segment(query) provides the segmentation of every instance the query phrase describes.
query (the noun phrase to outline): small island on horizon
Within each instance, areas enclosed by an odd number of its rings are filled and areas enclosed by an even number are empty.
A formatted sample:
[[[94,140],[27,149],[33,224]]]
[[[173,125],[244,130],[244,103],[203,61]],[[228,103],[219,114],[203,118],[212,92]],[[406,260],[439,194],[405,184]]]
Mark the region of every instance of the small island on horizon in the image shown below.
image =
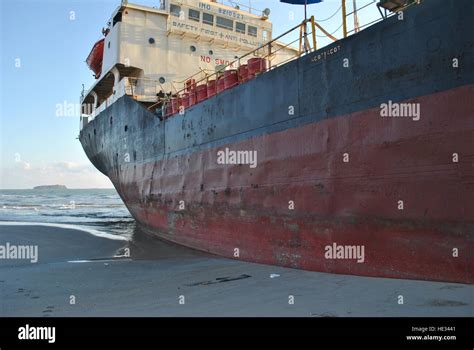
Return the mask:
[[[41,186],[36,186],[32,188],[35,190],[67,190],[68,188],[64,185],[39,185]]]

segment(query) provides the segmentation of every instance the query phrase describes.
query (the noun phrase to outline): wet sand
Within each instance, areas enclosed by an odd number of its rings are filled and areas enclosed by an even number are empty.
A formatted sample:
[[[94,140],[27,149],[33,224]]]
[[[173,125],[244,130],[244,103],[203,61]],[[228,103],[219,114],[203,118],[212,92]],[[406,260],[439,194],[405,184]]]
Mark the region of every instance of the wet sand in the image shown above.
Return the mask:
[[[327,274],[250,263],[216,257],[150,238],[137,231],[132,242],[98,237],[79,230],[45,226],[16,226],[0,225],[0,245],[38,245],[39,262],[35,263],[23,260],[0,260],[0,316],[30,316],[43,317],[66,316],[312,316],[319,317],[354,316],[474,316],[474,285],[389,279]],[[131,258],[113,258],[118,254],[123,254],[125,248],[130,248]],[[403,295],[403,305],[398,304],[398,295]],[[294,304],[289,304],[290,296],[294,297]],[[74,296],[75,304],[69,302]],[[270,274],[279,274],[272,279]]]

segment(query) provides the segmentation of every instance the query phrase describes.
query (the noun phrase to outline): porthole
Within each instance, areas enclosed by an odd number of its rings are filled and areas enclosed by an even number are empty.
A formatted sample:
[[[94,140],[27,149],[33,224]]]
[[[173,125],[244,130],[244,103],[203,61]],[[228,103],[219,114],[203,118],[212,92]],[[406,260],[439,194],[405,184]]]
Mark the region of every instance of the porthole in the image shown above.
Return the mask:
[[[151,37],[148,39],[149,44],[154,44],[155,43],[155,39]]]
[[[160,77],[159,80],[160,84],[164,84],[166,81],[167,80],[163,77]]]
[[[197,51],[196,50],[196,47],[193,45],[190,46],[190,51],[193,52]]]
[[[213,55],[214,54],[213,50],[209,50],[209,55]]]

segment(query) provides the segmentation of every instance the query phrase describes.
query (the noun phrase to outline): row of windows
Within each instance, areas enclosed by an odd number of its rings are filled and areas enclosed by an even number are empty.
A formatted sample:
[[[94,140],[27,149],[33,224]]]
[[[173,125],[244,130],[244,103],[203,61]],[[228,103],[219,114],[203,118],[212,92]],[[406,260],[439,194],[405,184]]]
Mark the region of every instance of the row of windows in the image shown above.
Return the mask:
[[[202,23],[213,26],[214,24],[214,16],[216,19],[215,23],[217,27],[229,30],[234,30],[234,21],[225,17],[215,16],[212,14],[202,12]],[[257,27],[251,26],[244,23],[239,22],[235,22],[235,32],[243,34],[247,34],[256,38],[258,30]],[[201,12],[193,9],[189,9],[188,16],[189,19],[194,21],[201,22]],[[170,6],[170,13],[174,16],[178,17],[182,16],[181,6],[172,4]]]

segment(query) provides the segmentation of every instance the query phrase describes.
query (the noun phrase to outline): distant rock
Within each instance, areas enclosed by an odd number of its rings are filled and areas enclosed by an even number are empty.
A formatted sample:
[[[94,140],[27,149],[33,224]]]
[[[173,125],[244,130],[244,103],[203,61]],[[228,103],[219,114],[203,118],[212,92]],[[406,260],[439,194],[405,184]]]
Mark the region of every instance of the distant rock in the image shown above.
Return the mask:
[[[36,186],[32,189],[37,190],[65,190],[68,188],[64,185],[42,185],[40,186]]]

